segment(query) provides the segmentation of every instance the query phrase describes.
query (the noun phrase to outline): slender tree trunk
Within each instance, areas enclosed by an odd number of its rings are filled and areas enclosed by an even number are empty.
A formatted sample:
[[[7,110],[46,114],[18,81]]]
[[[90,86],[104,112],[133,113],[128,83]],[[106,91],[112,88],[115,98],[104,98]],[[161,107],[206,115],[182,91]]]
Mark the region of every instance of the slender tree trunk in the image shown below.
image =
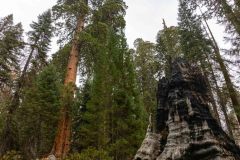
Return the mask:
[[[230,78],[230,76],[226,67],[222,58],[220,54],[220,50],[217,43],[209,26],[206,20],[205,16],[203,16],[203,18],[208,29],[210,35],[213,42],[213,47],[215,54],[215,60],[219,63],[220,69],[223,74],[228,90],[234,110],[237,111],[237,114],[240,110],[240,102],[238,101],[237,94],[235,90],[232,82]],[[238,122],[240,122],[240,117],[238,113],[237,116]]]
[[[166,38],[167,38],[166,43],[166,47],[169,52],[166,56],[166,59],[167,63],[165,69],[165,74],[167,78],[169,78],[172,71],[172,66],[171,66],[173,58],[172,55],[174,55],[174,52],[172,48],[174,46],[169,45],[169,44],[171,40],[169,36],[169,33],[167,33]],[[168,32],[167,30],[168,28],[164,19],[163,18],[163,22],[164,30],[166,30]]]
[[[216,50],[215,52],[216,60],[219,64],[225,80],[226,82],[226,83],[229,93],[232,103],[233,107],[237,112],[240,111],[239,109],[240,105],[240,104],[237,98],[237,95],[232,82],[230,78],[230,76],[221,56],[219,50]],[[239,123],[240,121],[240,117],[238,113],[237,116]]]
[[[239,17],[235,14],[232,8],[227,2],[226,0],[218,0],[218,3],[222,6],[222,10],[227,19],[234,27],[237,33],[240,35],[240,21]]]
[[[222,95],[216,79],[216,77],[214,73],[214,71],[212,67],[212,65],[208,58],[207,56],[207,58],[208,62],[210,71],[211,73],[213,82],[216,88],[216,92],[219,99],[220,106],[225,118],[226,124],[229,134],[229,136],[233,138],[234,137],[233,134],[232,129],[229,118],[228,116],[226,107],[223,101]]]
[[[31,51],[29,55],[25,65],[22,72],[20,77],[18,81],[17,80],[17,85],[16,90],[13,97],[12,102],[9,109],[9,113],[12,114],[13,114],[19,105],[20,100],[20,96],[21,90],[23,86],[25,81],[25,77],[27,72],[27,70],[29,67],[30,62],[33,56],[34,51],[34,47],[32,47],[31,50]],[[36,44],[38,42],[34,42],[36,43],[33,46],[37,45]]]
[[[64,103],[61,110],[57,133],[52,150],[52,154],[53,154],[58,158],[62,158],[66,156],[70,149],[70,141],[71,127],[70,108],[69,104],[70,105],[72,101],[72,99],[74,95],[74,87],[76,80],[78,64],[79,56],[78,37],[79,33],[83,30],[84,24],[84,17],[80,17],[78,20],[76,29],[72,44],[72,48],[70,52],[66,75],[64,83],[65,87],[65,94],[71,94],[66,96],[65,98],[63,94],[64,101],[68,101],[70,101],[65,104],[65,102]]]
[[[239,11],[240,7],[240,0],[234,0],[236,8],[237,8],[237,11]]]
[[[221,109],[221,111],[222,111],[224,115],[227,128],[227,129],[229,133],[229,137],[230,135],[233,139],[233,130],[231,126],[229,118],[227,112],[226,106],[223,101],[222,92],[221,94],[220,88],[217,81],[212,65],[207,54],[205,54],[207,62],[208,62],[209,67],[211,74],[212,79],[216,89],[216,91],[219,101]],[[205,22],[208,28],[208,30],[204,25],[204,28],[207,34],[210,30],[211,31],[206,19],[206,18],[203,14],[199,6],[200,11],[203,16]],[[209,38],[212,39],[212,38],[208,33]]]
[[[239,122],[238,122],[236,114],[233,107],[232,106],[228,106],[233,110],[234,117],[233,121],[235,122],[230,122],[229,115],[228,117],[227,111],[227,107],[223,100],[223,96],[220,90],[220,87],[218,85],[215,74],[214,73],[211,62],[207,59],[210,66],[210,70],[212,75],[213,81],[215,85],[216,89],[217,95],[219,99],[220,106],[225,118],[226,125],[229,132],[229,136],[233,138],[235,140],[236,144],[240,145],[240,136],[239,132],[240,128]]]
[[[210,103],[211,101],[213,109],[214,115],[214,116],[220,126],[221,126],[221,124],[218,111],[217,108],[216,102],[215,102],[213,93],[211,85],[208,77],[209,77],[204,64],[200,61],[202,70],[203,70],[203,74],[207,85],[209,89]]]
[[[11,102],[7,109],[8,111],[6,116],[6,120],[4,126],[1,137],[0,153],[0,157],[6,153],[7,151],[15,149],[16,151],[17,143],[17,134],[13,132],[17,132],[14,128],[14,122],[13,118],[14,114],[18,107],[20,102],[20,96],[23,85],[24,85],[26,73],[29,66],[31,60],[33,56],[34,48],[33,46],[29,55],[21,75],[17,81],[16,87],[15,91],[11,100]],[[35,44],[33,45],[36,45],[36,41]]]

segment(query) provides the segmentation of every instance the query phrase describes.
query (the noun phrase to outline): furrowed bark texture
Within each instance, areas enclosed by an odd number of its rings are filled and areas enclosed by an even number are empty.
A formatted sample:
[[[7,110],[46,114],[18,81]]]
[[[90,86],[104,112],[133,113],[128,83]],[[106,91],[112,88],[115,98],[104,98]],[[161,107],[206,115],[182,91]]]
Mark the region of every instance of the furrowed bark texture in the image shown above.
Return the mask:
[[[63,104],[61,111],[61,116],[59,121],[57,135],[56,135],[54,144],[52,150],[51,154],[55,155],[56,157],[61,159],[65,157],[68,153],[70,149],[70,145],[71,125],[71,119],[69,114],[70,110],[70,106],[72,99],[74,95],[74,88],[76,80],[78,64],[79,57],[78,38],[79,33],[83,30],[84,24],[84,18],[82,17],[80,18],[79,18],[74,38],[73,40],[71,52],[70,52],[68,64],[67,71],[64,84],[65,86],[63,97],[62,97],[65,102]]]
[[[174,61],[172,65],[172,71],[170,79],[163,78],[159,80],[157,99],[158,97],[157,114],[157,133],[148,132],[146,137],[141,147],[138,151],[134,159],[137,160],[212,160],[240,160],[240,148],[235,143],[223,130],[212,116],[209,109],[208,94],[208,88],[204,78],[198,68],[194,66],[190,66],[185,60],[179,58]]]

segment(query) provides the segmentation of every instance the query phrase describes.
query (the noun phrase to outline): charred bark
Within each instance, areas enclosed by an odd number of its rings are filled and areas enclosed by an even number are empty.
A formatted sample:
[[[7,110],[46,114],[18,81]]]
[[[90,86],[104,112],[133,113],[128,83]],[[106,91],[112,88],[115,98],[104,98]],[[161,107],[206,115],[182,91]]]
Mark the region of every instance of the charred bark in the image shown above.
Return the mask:
[[[240,149],[235,143],[223,130],[212,116],[209,109],[208,94],[209,90],[204,78],[198,67],[189,65],[187,62],[182,59],[177,59],[172,64],[172,71],[170,79],[163,78],[159,81],[157,97],[158,98],[157,111],[157,132],[155,136],[161,138],[151,138],[151,141],[148,141],[147,136],[136,155],[134,160],[194,160],[192,159],[201,160],[219,160],[223,159],[240,160]],[[150,148],[149,146],[155,146]],[[157,153],[159,154],[152,154]]]

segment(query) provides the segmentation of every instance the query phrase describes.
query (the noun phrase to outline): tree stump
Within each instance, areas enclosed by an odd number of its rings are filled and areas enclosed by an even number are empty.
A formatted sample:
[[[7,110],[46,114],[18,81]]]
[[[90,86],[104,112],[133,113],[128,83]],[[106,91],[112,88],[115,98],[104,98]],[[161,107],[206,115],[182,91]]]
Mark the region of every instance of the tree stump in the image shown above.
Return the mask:
[[[211,114],[209,108],[209,100],[208,89],[205,80],[198,67],[188,64],[184,59],[178,58],[172,64],[172,72],[169,79],[165,78],[160,79],[158,87],[157,100],[158,98],[157,111],[157,133],[152,133],[148,131],[147,135],[136,155],[134,159],[137,160],[224,160],[240,160],[240,149],[235,143],[223,130]]]

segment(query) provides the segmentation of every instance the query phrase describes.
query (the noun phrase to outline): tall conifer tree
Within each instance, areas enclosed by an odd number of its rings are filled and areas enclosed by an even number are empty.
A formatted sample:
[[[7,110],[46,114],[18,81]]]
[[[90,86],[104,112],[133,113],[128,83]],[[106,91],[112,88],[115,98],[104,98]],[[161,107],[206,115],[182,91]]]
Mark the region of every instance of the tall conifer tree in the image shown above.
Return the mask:
[[[20,149],[24,155],[25,159],[33,159],[40,158],[44,155],[48,154],[54,139],[56,132],[60,106],[60,82],[61,80],[55,66],[49,65],[42,70],[36,77],[32,78],[31,84],[24,89],[23,101],[20,108],[17,113],[18,124],[19,128],[19,140],[21,147]]]
[[[204,75],[207,84],[209,89],[209,100],[212,104],[214,116],[217,120],[220,125],[220,120],[218,111],[216,103],[214,97],[210,82],[208,78],[208,73],[206,68],[207,64],[206,58],[211,54],[211,46],[209,45],[212,41],[208,40],[204,34],[203,30],[201,27],[201,22],[197,16],[194,12],[194,7],[190,5],[189,1],[184,0],[180,0],[179,11],[179,28],[180,28],[179,32],[181,39],[181,45],[182,51],[184,55],[187,59],[193,63],[197,63],[200,65]]]
[[[82,151],[84,153],[93,147],[96,152],[103,150],[111,157],[114,159],[128,159],[132,157],[143,135],[142,131],[143,125],[141,121],[142,115],[142,107],[137,87],[135,73],[133,63],[133,55],[128,50],[125,37],[123,31],[125,24],[124,18],[126,6],[124,2],[122,1],[107,0],[102,3],[98,3],[97,8],[93,14],[93,22],[85,29],[86,33],[82,33],[82,38],[83,44],[82,49],[90,48],[88,55],[92,55],[92,75],[88,84],[90,84],[90,88],[88,92],[88,100],[84,102],[81,119],[82,123],[80,125],[78,146]]]
[[[21,93],[22,89],[24,86],[25,78],[30,65],[31,59],[32,61],[35,54],[35,61],[38,61],[38,65],[42,64],[45,65],[46,61],[46,55],[50,45],[52,35],[51,16],[51,12],[52,11],[48,10],[38,17],[38,22],[33,22],[31,25],[32,31],[28,32],[29,38],[30,52],[27,58],[26,62],[20,75],[16,80],[16,82],[13,95],[9,105],[7,107],[7,112],[8,112],[1,137],[2,141],[0,148],[0,155],[4,154],[7,150],[18,149],[15,147],[17,144],[17,133],[16,126],[14,126],[14,122],[13,118],[18,107],[19,107],[20,103]]]
[[[70,36],[71,46],[71,50],[69,54],[68,63],[66,74],[64,82],[65,86],[64,92],[62,96],[63,100],[61,112],[57,134],[53,146],[51,153],[57,157],[62,158],[66,156],[70,149],[70,138],[71,118],[69,114],[74,92],[74,87],[76,80],[77,72],[79,57],[79,33],[83,30],[84,24],[88,9],[88,0],[58,0],[56,5],[53,8],[53,12],[56,19],[64,18],[64,23],[59,23],[60,27],[64,27]]]
[[[20,59],[20,52],[23,47],[23,42],[22,35],[23,31],[21,23],[15,24],[13,22],[13,15],[9,15],[0,19],[0,56],[0,86],[2,89],[7,86],[9,87],[11,86],[11,82],[13,79],[13,77],[17,76],[18,70],[19,72],[19,67],[18,63]]]

